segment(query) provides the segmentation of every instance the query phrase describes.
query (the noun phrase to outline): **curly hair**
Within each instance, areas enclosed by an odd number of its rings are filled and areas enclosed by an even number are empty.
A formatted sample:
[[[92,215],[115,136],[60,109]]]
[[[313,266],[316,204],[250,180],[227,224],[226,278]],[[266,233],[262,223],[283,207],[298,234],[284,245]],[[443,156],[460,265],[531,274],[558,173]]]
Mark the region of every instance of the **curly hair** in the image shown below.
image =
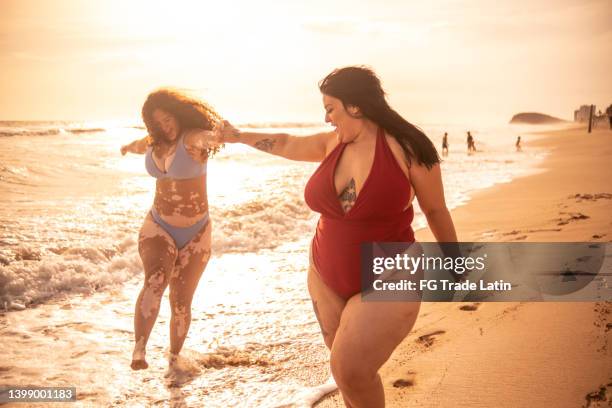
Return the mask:
[[[210,106],[204,102],[186,95],[177,90],[169,88],[163,88],[150,93],[143,105],[142,110],[142,117],[150,137],[149,144],[154,146],[160,143],[164,139],[163,132],[153,119],[153,113],[156,109],[160,109],[175,117],[177,121],[181,131],[188,129],[194,129],[213,130],[216,123],[222,120],[222,117]],[[221,149],[224,145],[220,145],[207,149],[207,157],[211,157]]]

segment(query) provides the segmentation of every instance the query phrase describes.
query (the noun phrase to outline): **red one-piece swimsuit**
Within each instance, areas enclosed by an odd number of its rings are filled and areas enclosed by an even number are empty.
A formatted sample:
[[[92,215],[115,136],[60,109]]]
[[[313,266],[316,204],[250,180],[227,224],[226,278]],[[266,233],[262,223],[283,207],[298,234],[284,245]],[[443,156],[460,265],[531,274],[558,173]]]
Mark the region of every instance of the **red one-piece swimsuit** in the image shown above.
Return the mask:
[[[312,210],[321,213],[312,243],[312,255],[315,267],[324,283],[340,296],[347,299],[361,291],[360,254],[361,243],[370,242],[414,242],[414,234],[411,225],[414,216],[412,204],[407,208],[411,195],[411,184],[397,162],[387,143],[383,128],[378,129],[374,158],[371,170],[352,207],[345,213],[342,207],[335,187],[334,176],[337,164],[347,144],[342,142],[325,158],[306,184],[305,191],[305,201]]]

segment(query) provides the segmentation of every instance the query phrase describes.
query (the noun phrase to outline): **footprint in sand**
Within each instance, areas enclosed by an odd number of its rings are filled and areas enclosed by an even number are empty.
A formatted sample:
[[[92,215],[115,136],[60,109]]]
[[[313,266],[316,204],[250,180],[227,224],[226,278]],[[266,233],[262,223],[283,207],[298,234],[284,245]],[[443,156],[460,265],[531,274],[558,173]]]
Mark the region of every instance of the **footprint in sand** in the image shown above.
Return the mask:
[[[514,235],[516,235],[524,233],[523,231],[516,230],[512,230],[514,231],[503,233],[501,234],[504,236],[514,236],[516,237],[512,237],[511,239],[516,240],[523,240],[527,238],[528,237],[527,235],[523,235],[517,236]]]
[[[527,230],[528,233],[545,232],[559,232],[563,230],[560,228],[541,228],[539,229],[531,229]]]
[[[594,194],[577,194],[568,196],[568,198],[575,198],[576,202],[587,201],[596,201],[602,199],[612,199],[612,193],[596,193]]]
[[[398,379],[393,382],[393,387],[398,388],[404,388],[413,386],[415,384],[415,380],[416,372],[412,371],[408,371],[407,374],[406,378],[402,378]]]
[[[558,221],[557,225],[566,225],[574,221],[589,219],[590,217],[587,215],[580,213],[571,213],[561,212],[558,214],[565,214],[569,215],[569,218],[560,218],[555,220]]]
[[[428,347],[432,346],[435,340],[435,336],[442,334],[446,333],[445,332],[444,330],[438,330],[431,333],[423,335],[417,338],[416,342],[424,346],[424,347]]]
[[[596,403],[602,401],[607,401],[607,387],[605,386],[600,386],[599,390],[590,393],[585,396],[586,402],[585,408],[589,408],[590,407],[592,403]],[[608,386],[612,386],[611,382]]]
[[[474,311],[478,309],[481,303],[475,303],[468,305],[464,305],[459,308],[460,310],[465,311]]]

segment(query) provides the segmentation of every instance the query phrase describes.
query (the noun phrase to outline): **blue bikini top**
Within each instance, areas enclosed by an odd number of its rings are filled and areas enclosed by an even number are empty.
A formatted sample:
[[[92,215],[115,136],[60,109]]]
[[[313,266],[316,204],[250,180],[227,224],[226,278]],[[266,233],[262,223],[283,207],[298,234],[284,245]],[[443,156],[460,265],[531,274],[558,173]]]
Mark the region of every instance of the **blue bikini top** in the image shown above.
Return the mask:
[[[197,162],[189,155],[184,146],[183,138],[185,133],[183,133],[180,137],[178,141],[175,155],[170,166],[166,172],[162,172],[157,166],[152,157],[152,147],[148,146],[145,156],[145,166],[148,173],[153,177],[159,179],[163,179],[167,178],[174,179],[188,179],[197,177],[206,173],[206,162],[202,163]]]

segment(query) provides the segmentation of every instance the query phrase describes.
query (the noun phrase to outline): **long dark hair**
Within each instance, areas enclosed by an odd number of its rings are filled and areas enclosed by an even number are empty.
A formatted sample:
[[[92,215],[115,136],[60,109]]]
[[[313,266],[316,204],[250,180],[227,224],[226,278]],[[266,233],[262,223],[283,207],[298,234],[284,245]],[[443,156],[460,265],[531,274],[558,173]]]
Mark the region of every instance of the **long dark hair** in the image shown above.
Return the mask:
[[[180,132],[190,129],[194,129],[213,130],[214,124],[222,119],[221,117],[214,109],[204,102],[188,96],[180,91],[169,88],[161,88],[149,94],[142,108],[142,117],[150,137],[150,145],[159,145],[164,139],[163,131],[157,125],[153,119],[153,113],[156,109],[160,109],[175,117],[178,123]],[[211,157],[220,150],[221,146],[217,146],[207,149],[207,156]]]
[[[417,127],[410,123],[389,106],[385,98],[385,93],[378,78],[371,68],[363,66],[351,66],[334,70],[319,82],[319,89],[324,94],[341,100],[345,108],[350,105],[358,107],[363,116],[371,120],[380,126],[398,141],[410,163],[414,159],[420,164],[424,165],[429,169],[441,161],[431,140]]]

